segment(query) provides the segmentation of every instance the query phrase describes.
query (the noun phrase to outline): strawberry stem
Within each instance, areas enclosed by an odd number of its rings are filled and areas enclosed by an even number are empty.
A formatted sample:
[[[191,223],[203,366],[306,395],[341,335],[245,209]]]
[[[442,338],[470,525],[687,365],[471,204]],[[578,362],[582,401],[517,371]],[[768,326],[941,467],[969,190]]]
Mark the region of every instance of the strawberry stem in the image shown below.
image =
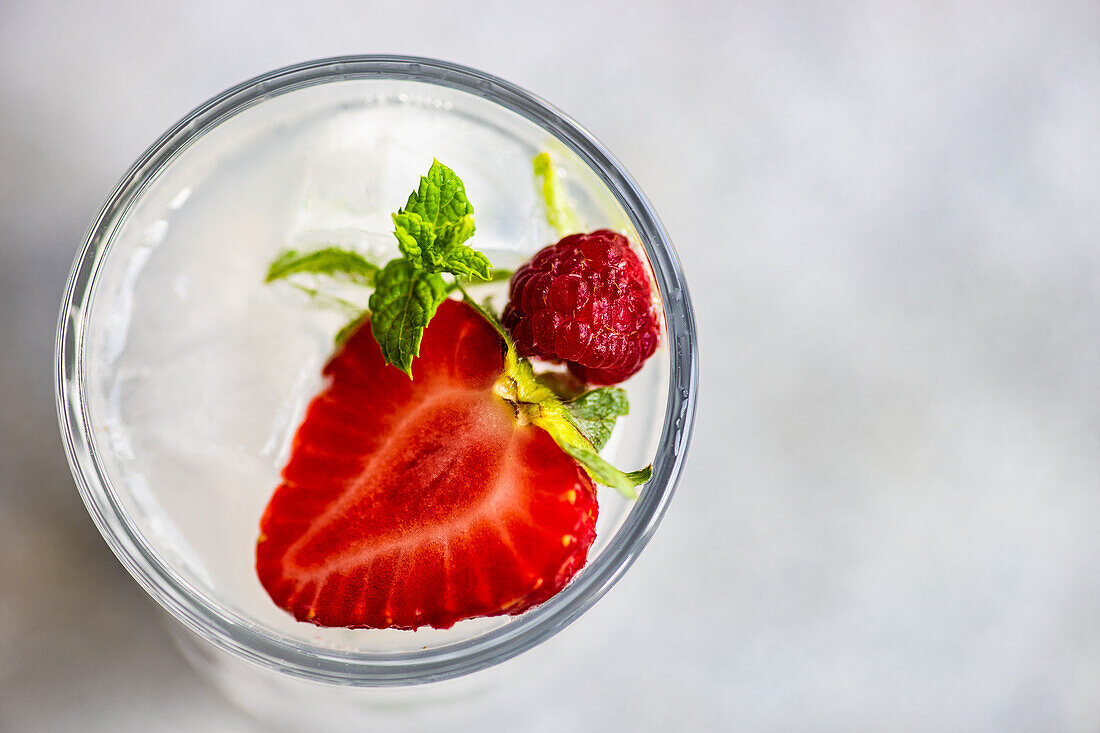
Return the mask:
[[[505,364],[503,372],[494,387],[494,392],[513,406],[519,425],[534,424],[547,432],[563,451],[576,460],[596,482],[617,489],[625,498],[634,499],[638,496],[636,487],[648,481],[652,472],[651,466],[632,472],[623,472],[601,458],[592,442],[581,432],[572,414],[552,390],[537,379],[529,360],[519,356],[510,335],[491,311],[472,299],[462,285],[457,284],[466,303],[494,326],[506,344]]]

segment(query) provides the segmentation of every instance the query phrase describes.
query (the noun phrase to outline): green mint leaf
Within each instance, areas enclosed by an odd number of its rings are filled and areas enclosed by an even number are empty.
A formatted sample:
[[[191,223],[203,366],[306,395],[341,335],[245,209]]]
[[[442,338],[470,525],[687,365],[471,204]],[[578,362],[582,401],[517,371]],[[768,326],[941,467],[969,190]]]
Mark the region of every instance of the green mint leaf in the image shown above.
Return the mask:
[[[596,451],[601,450],[610,436],[618,417],[627,415],[629,411],[629,403],[626,393],[623,389],[614,387],[603,387],[586,392],[564,404],[577,428],[592,444]]]
[[[445,296],[445,283],[439,275],[416,268],[408,259],[394,259],[389,262],[376,278],[375,289],[369,300],[372,333],[379,344],[385,361],[397,367],[411,377],[411,366],[413,358],[418,355],[423,332]]]
[[[442,269],[459,277],[485,281],[491,280],[491,262],[484,254],[463,243],[474,235],[475,229],[474,219],[471,213],[454,222],[440,227],[435,244],[440,254],[440,264]]]
[[[436,237],[435,229],[418,214],[413,212],[398,212],[392,216],[395,228],[395,234],[401,254],[419,269],[431,272],[436,270],[437,261],[432,256],[436,251],[434,246]]]
[[[458,245],[445,250],[443,256],[442,269],[455,275],[473,280],[489,281],[491,279],[490,272],[492,265],[485,255],[466,245]]]
[[[356,252],[335,247],[329,247],[309,252],[301,252],[290,249],[284,250],[270,265],[264,281],[268,283],[298,274],[314,274],[341,277],[365,285],[372,285],[379,268]]]
[[[411,194],[405,206],[400,213],[415,213],[435,230],[439,232],[446,224],[451,224],[473,213],[473,208],[467,199],[464,185],[460,178],[449,168],[434,159],[427,176],[422,176],[417,190]]]
[[[545,205],[545,213],[548,224],[561,236],[581,231],[582,227],[579,219],[569,204],[568,199],[561,185],[549,153],[543,151],[533,159],[533,166],[535,178]]]
[[[472,237],[476,229],[473,214],[467,214],[456,221],[447,223],[438,228],[437,245],[443,252],[460,245]]]

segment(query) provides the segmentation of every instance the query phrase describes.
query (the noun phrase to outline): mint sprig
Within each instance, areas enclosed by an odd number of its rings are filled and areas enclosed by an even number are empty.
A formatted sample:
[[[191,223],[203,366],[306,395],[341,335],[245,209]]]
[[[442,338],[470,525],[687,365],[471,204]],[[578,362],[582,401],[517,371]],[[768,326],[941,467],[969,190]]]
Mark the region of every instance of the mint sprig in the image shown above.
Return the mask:
[[[339,307],[351,313],[353,318],[335,337],[339,345],[368,317],[386,361],[410,375],[412,360],[418,355],[423,331],[446,295],[463,283],[492,282],[511,276],[508,271],[493,271],[491,263],[484,254],[465,244],[476,230],[472,206],[467,198],[464,184],[452,170],[434,159],[431,167],[402,208],[392,215],[395,235],[401,255],[380,268],[357,252],[337,247],[327,247],[313,251],[284,250],[269,266],[264,282],[286,280],[318,302]],[[342,298],[325,295],[309,283],[294,282],[297,275],[320,275],[375,288],[369,300],[369,311]],[[450,282],[443,280],[442,275],[453,276]]]
[[[464,244],[475,232],[473,208],[467,199],[464,184],[452,170],[434,159],[427,175],[421,177],[418,189],[411,193],[405,206],[393,215],[394,231],[403,258],[391,260],[376,279],[375,290],[370,299],[372,332],[379,343],[386,362],[399,368],[411,377],[412,359],[418,355],[423,331],[450,289],[440,274],[449,274],[455,277],[453,285],[460,287],[460,279],[490,281],[492,265],[485,255]]]

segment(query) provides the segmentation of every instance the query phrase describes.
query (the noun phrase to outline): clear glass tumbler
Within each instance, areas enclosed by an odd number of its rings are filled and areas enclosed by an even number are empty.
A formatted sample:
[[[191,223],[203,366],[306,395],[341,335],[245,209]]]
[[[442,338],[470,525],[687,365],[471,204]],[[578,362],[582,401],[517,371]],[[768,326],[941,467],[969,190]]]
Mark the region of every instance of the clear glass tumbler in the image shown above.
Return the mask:
[[[685,459],[693,422],[697,376],[696,332],[688,292],[670,240],[646,198],[619,163],[582,127],[532,94],[488,74],[437,60],[391,56],[359,56],[319,60],[277,70],[234,87],[197,108],[162,136],[122,178],[87,234],[67,283],[57,334],[56,397],[64,444],[78,488],[95,523],[122,564],[177,623],[170,624],[187,657],[238,703],[269,721],[360,725],[368,711],[401,709],[404,716],[467,693],[472,676],[549,638],[591,607],[625,571],[650,539],[669,504]],[[634,502],[600,488],[600,521],[588,564],[560,594],[520,616],[466,621],[449,630],[391,631],[324,629],[296,622],[269,601],[253,575],[253,550],[259,518],[274,486],[304,406],[320,385],[320,370],[342,318],[262,283],[265,266],[283,246],[350,245],[384,259],[394,248],[389,217],[435,156],[462,175],[478,218],[477,246],[498,266],[513,268],[556,238],[543,219],[530,161],[541,150],[551,151],[572,204],[587,226],[624,230],[645,252],[663,309],[662,346],[646,367],[627,384],[632,410],[617,428],[603,455],[626,469],[653,464],[653,477]]]

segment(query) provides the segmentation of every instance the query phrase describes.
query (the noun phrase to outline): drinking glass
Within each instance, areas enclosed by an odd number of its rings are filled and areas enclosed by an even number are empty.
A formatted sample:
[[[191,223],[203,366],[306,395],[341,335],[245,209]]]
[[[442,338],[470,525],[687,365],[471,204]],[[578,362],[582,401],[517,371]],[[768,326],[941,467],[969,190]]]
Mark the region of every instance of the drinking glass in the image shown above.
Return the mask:
[[[56,341],[56,398],[64,445],[80,494],[103,537],[127,570],[172,619],[172,633],[190,661],[233,699],[256,714],[287,724],[323,719],[352,724],[385,707],[413,711],[471,693],[479,673],[546,640],[590,608],[626,571],[652,536],[669,505],[684,463],[694,416],[697,375],[696,331],[688,291],[670,239],[636,183],[598,141],[568,117],[519,87],[480,71],[428,58],[357,56],[319,60],[273,71],[225,91],[188,114],[148,149],[122,178],[89,230],[67,281]],[[588,563],[569,585],[545,603],[518,616],[462,621],[451,629],[415,631],[327,629],[297,622],[268,600],[252,569],[258,524],[305,406],[321,385],[320,368],[346,315],[317,308],[290,288],[263,284],[265,266],[283,247],[350,246],[383,260],[396,251],[389,219],[435,156],[462,176],[477,213],[475,244],[499,267],[514,268],[557,237],[548,227],[530,171],[534,154],[550,151],[571,204],[588,227],[624,230],[643,251],[661,302],[662,345],[643,370],[627,383],[632,414],[621,419],[603,456],[629,470],[652,462],[653,476],[633,502],[600,487],[600,520]]]

